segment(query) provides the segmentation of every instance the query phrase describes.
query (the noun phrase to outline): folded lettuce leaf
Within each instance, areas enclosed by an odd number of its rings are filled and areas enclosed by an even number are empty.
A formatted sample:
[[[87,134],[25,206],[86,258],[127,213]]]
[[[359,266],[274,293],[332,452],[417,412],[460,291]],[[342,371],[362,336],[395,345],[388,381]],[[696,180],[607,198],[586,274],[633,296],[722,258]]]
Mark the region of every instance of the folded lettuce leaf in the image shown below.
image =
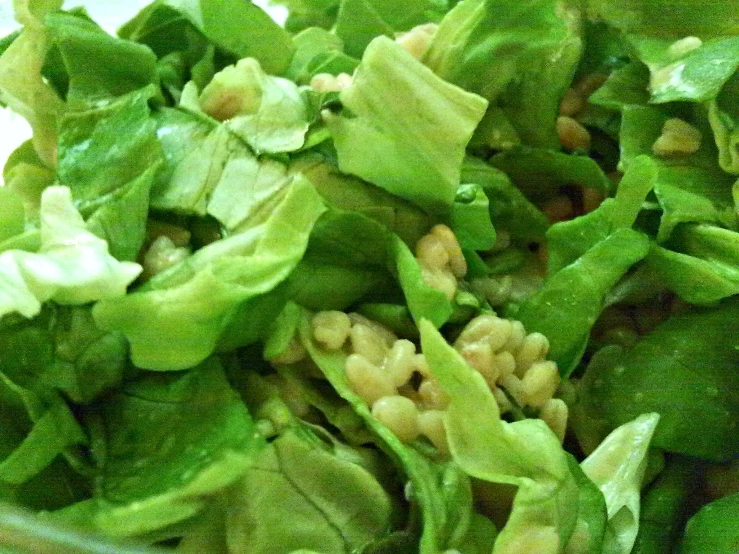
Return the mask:
[[[636,57],[649,67],[651,75],[649,90],[651,94],[650,103],[663,103],[681,101],[704,102],[715,98],[723,86],[739,67],[739,37],[733,36],[711,38],[704,42],[689,43],[681,48],[681,44],[674,39],[649,36],[632,35],[628,39],[636,52]]]
[[[318,27],[310,27],[296,34],[292,39],[296,49],[290,65],[285,72],[285,76],[299,84],[309,84],[312,77],[320,73],[328,73],[334,75],[341,73],[352,74],[360,62],[357,58],[352,57],[344,52],[344,43],[337,35]]]
[[[543,333],[550,341],[549,357],[556,361],[563,376],[568,376],[578,364],[586,347],[591,329],[603,308],[606,297],[610,290],[631,267],[647,255],[649,248],[649,240],[645,235],[628,228],[620,228],[593,246],[575,261],[546,278],[541,288],[524,301],[515,313],[515,317],[521,321],[529,332],[536,331]]]
[[[61,1],[57,1],[36,5],[33,12],[29,11],[29,2],[21,1],[15,5],[18,18],[25,26],[21,33],[0,56],[0,101],[25,118],[33,129],[33,144],[40,158],[46,166],[54,167],[56,157],[56,119],[63,109],[63,102],[44,78],[42,72],[49,46],[46,27],[39,20],[46,12],[61,7]],[[18,68],[24,68],[19,73]]]
[[[653,413],[643,415],[628,423],[622,425],[609,434],[592,454],[581,463],[582,470],[601,490],[605,498],[608,515],[608,525],[609,531],[606,535],[605,551],[626,554],[632,551],[639,529],[641,488],[647,461],[648,448],[659,419],[659,414]]]
[[[734,175],[739,174],[739,113],[736,109],[736,100],[739,95],[739,76],[735,73],[728,81],[717,97],[708,104],[709,121],[714,134],[714,139],[719,151],[719,164],[723,170]]]
[[[739,294],[739,271],[736,266],[739,261],[739,233],[707,224],[697,225],[691,224],[678,227],[669,243],[670,250],[653,244],[645,262],[656,271],[665,286],[684,300],[693,304],[712,304],[727,297]]]
[[[382,35],[392,38],[399,32],[406,31],[415,26],[439,20],[447,8],[447,0],[342,0],[339,5],[335,26],[335,34],[344,41],[346,52],[355,57],[361,57],[365,49],[374,38]]]
[[[333,137],[341,170],[358,176],[418,205],[432,213],[446,213],[450,211],[460,182],[460,168],[466,147],[487,106],[485,100],[444,81],[387,37],[377,37],[367,48],[351,86],[341,92],[340,97],[344,110],[341,115],[327,115],[327,122]]]
[[[156,67],[156,56],[147,46],[111,36],[88,18],[70,13],[52,12],[44,19],[49,49],[44,71],[54,89],[67,103],[67,109],[78,109],[107,102],[111,99],[158,82]]]
[[[151,280],[140,290],[118,299],[101,302],[95,305],[93,312],[96,321],[102,329],[122,332],[131,344],[133,362],[140,367],[158,370],[181,370],[196,365],[212,353],[221,334],[240,305],[253,298],[270,291],[287,278],[304,254],[313,225],[325,209],[322,201],[308,181],[298,176],[292,180],[283,198],[266,220],[254,222],[254,226],[204,247],[192,256]]]
[[[578,518],[579,487],[569,465],[568,456],[551,430],[541,420],[529,419],[508,423],[501,420],[497,404],[489,388],[480,375],[468,365],[427,320],[420,323],[422,350],[434,375],[451,400],[443,416],[453,460],[470,476],[489,481],[517,485],[518,489],[511,514],[495,543],[494,554],[530,551],[537,545],[544,552],[558,552],[564,548],[576,527]]]
[[[42,303],[51,300],[61,304],[81,304],[124,295],[127,287],[140,273],[141,268],[138,264],[118,261],[109,254],[106,242],[89,232],[81,216],[73,206],[69,188],[56,186],[45,189],[41,201],[41,246],[37,253],[9,250],[0,254],[0,315],[17,312],[29,318],[39,313]]]

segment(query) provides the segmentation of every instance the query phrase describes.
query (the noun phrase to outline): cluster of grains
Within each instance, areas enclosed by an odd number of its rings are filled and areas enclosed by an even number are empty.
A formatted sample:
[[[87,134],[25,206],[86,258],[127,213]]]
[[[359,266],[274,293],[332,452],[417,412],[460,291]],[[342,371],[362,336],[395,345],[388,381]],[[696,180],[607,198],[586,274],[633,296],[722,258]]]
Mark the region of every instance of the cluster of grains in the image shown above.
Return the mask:
[[[455,348],[470,365],[480,373],[492,390],[502,414],[516,407],[536,409],[540,417],[563,440],[566,428],[568,412],[567,405],[560,399],[552,398],[560,383],[559,371],[555,363],[546,359],[549,343],[546,337],[540,333],[527,334],[521,322],[499,318],[493,315],[481,315],[470,321],[454,343]]]
[[[660,157],[670,157],[688,155],[694,153],[700,148],[702,135],[700,131],[688,123],[678,118],[671,118],[666,121],[663,126],[662,133],[657,139],[652,146],[652,150],[654,154]]]
[[[422,278],[427,285],[443,292],[447,298],[451,300],[455,297],[458,286],[458,279],[462,279],[467,272],[467,264],[454,232],[447,226],[439,223],[417,242],[415,250],[415,256],[422,269]]]
[[[348,314],[337,311],[324,311],[316,314],[312,320],[312,331],[314,339],[326,350],[338,350],[348,346],[349,355],[345,365],[347,381],[350,387],[370,406],[373,416],[386,426],[402,441],[411,442],[423,434],[442,453],[448,452],[445,432],[442,420],[443,410],[448,406],[448,399],[436,380],[431,375],[423,354],[417,353],[415,343],[399,338],[387,328],[358,314]]]
[[[448,449],[442,417],[450,400],[431,373],[423,354],[418,352],[413,342],[398,338],[387,328],[358,314],[348,314],[337,311],[318,312],[312,319],[313,338],[326,350],[349,349],[345,367],[348,384],[370,407],[373,415],[405,443],[424,435],[441,453],[447,453]],[[539,333],[526,334],[521,322],[502,319],[491,315],[482,315],[472,320],[461,333],[454,345],[466,361],[482,375],[492,390],[501,412],[528,407],[537,411],[540,416],[560,438],[564,438],[568,413],[567,406],[562,400],[553,398],[560,380],[556,364],[545,359],[549,345],[547,339]]]

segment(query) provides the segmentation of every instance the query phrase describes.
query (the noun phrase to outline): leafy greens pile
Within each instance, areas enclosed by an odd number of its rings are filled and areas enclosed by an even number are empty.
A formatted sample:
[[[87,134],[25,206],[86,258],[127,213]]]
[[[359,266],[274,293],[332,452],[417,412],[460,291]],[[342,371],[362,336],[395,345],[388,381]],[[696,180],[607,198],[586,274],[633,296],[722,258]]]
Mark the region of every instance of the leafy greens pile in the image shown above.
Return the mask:
[[[737,479],[739,452],[739,219],[739,5],[731,2],[611,0],[282,0],[291,12],[284,29],[247,0],[157,0],[110,37],[81,9],[63,11],[58,0],[15,0],[21,30],[0,41],[0,101],[27,118],[35,134],[7,160],[0,190],[0,499],[0,539],[25,552],[133,552],[129,542],[186,553],[593,553],[735,553],[739,495],[720,484]],[[424,439],[406,445],[378,421],[346,382],[344,351],[326,352],[311,337],[310,313],[322,310],[356,311],[419,343],[450,404],[443,418],[452,456],[442,456]],[[572,417],[564,446],[536,415],[519,410],[502,416],[490,389],[449,344],[467,320],[494,311],[546,336],[564,381],[559,392]],[[412,249],[439,222],[452,228],[462,247],[470,271],[453,300],[426,283]],[[594,76],[599,84],[574,117],[590,133],[590,146],[573,152],[562,148],[557,123],[563,98]],[[677,118],[700,140],[693,147],[664,155],[657,147]],[[297,339],[308,353],[310,364],[269,364]],[[423,25],[428,42],[414,57],[395,37]],[[547,207],[566,196],[576,212],[551,225]],[[338,91],[311,85],[327,75],[353,75]],[[166,236],[159,271],[148,268],[160,234]],[[475,283],[508,283],[508,293],[487,294]],[[587,193],[606,200],[584,210]]]

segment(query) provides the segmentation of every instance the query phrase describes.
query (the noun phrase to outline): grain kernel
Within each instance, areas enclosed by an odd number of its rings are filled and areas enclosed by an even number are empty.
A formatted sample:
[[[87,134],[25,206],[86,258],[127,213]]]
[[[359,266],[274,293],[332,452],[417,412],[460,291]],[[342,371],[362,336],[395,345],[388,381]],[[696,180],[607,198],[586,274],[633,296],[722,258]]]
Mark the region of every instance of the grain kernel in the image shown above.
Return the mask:
[[[451,300],[455,297],[457,289],[457,281],[453,274],[450,271],[442,269],[431,269],[426,267],[422,267],[422,278],[425,284],[442,292],[443,292],[447,299]]]
[[[370,406],[379,399],[385,396],[392,396],[396,395],[396,390],[389,376],[384,373],[380,368],[370,362],[362,356],[357,354],[352,354],[347,357],[345,364],[346,375],[350,387],[357,394]]]
[[[511,396],[520,407],[526,404],[525,399],[526,401],[523,383],[516,375],[508,375],[507,376],[499,380],[499,385],[504,388],[507,393]]]
[[[392,346],[398,338],[390,329],[380,323],[355,312],[348,313],[348,315],[353,325],[358,324],[362,324],[373,330],[380,335],[388,348],[392,347]]]
[[[516,362],[516,373],[520,378],[531,367],[533,363],[544,358],[549,348],[549,341],[542,333],[535,332],[526,336],[515,356]]]
[[[382,364],[386,356],[388,349],[381,336],[375,331],[369,327],[363,324],[356,324],[351,329],[350,334],[352,351],[363,356],[373,364],[378,366]]]
[[[433,234],[429,233],[421,238],[416,244],[416,256],[420,264],[430,269],[442,269],[450,262],[449,254],[441,238]]]
[[[318,313],[311,319],[311,325],[314,339],[329,350],[337,350],[342,347],[349,335],[351,328],[351,322],[348,315],[343,312],[337,311],[323,311]]]
[[[447,226],[442,224],[438,224],[431,229],[432,236],[436,236],[440,240],[448,255],[448,262],[454,276],[460,279],[466,275],[467,271],[467,264],[460,245],[453,231]]]
[[[419,415],[415,404],[409,399],[403,396],[395,395],[382,397],[372,404],[372,415],[379,421],[389,429],[403,442],[409,442],[417,438],[420,434],[419,423],[418,419]]]
[[[565,93],[560,103],[560,109],[559,111],[560,115],[572,117],[580,112],[585,107],[586,99],[581,92],[573,88],[569,88]]]
[[[516,362],[512,353],[505,350],[495,355],[493,362],[494,366],[497,368],[498,380],[506,376],[514,373],[516,368]]]
[[[523,324],[519,321],[515,320],[511,322],[511,331],[507,341],[502,347],[505,351],[516,352],[521,346],[526,336],[526,332]]]
[[[585,127],[573,118],[565,116],[559,116],[556,122],[556,127],[559,137],[561,145],[566,149],[571,151],[580,150],[588,150],[590,147],[591,139],[590,134]]]
[[[448,454],[449,450],[445,428],[443,422],[443,412],[439,410],[429,410],[420,413],[418,419],[419,428],[421,433],[428,438],[441,454]]]
[[[459,350],[461,355],[469,365],[481,374],[488,384],[493,385],[498,377],[497,368],[494,367],[494,356],[489,344],[481,342],[463,345]]]
[[[395,386],[400,387],[409,381],[415,370],[414,359],[416,353],[414,344],[408,340],[402,339],[395,342],[391,348],[385,361],[385,370],[391,377]]]
[[[568,415],[568,406],[562,399],[556,398],[550,398],[543,405],[539,414],[539,418],[544,421],[551,430],[557,435],[561,442],[563,443],[566,431]]]
[[[559,372],[555,363],[551,361],[543,361],[533,364],[526,373],[521,381],[523,386],[525,403],[534,407],[541,408],[554,394],[559,384],[560,380]]]
[[[433,379],[424,379],[419,387],[418,392],[425,409],[438,409],[443,410],[449,405],[450,399],[437,380]]]

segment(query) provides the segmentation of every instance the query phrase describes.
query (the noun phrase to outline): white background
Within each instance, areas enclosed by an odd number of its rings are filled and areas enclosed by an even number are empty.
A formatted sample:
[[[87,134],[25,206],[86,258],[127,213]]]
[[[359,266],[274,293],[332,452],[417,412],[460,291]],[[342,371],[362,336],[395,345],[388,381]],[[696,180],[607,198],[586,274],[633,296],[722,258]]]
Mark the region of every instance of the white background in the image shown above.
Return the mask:
[[[152,0],[67,0],[64,5],[65,9],[82,5],[86,7],[93,19],[109,32],[113,34],[118,26],[132,17],[142,8]],[[4,165],[5,161],[10,153],[22,142],[30,137],[30,128],[24,120],[12,112],[0,108],[0,170]],[[12,0],[0,0],[0,37],[4,37],[18,26],[13,16]],[[254,3],[264,8],[276,21],[283,23],[286,16],[285,10],[280,6],[267,6],[268,0],[254,0]],[[2,185],[2,178],[0,174],[0,185]]]

